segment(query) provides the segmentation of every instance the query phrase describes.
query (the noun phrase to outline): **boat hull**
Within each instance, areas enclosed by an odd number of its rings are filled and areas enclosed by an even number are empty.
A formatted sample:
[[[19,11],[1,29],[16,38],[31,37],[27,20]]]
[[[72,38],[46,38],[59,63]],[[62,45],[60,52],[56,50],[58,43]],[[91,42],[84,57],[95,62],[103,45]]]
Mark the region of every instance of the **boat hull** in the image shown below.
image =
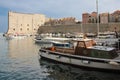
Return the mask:
[[[51,44],[53,42],[46,40],[42,40],[34,39],[35,41],[35,43],[39,43],[46,44]]]
[[[110,64],[109,61],[101,60],[96,60],[84,57],[83,58],[81,57],[77,57],[72,55],[68,55],[60,54],[55,52],[43,51],[40,50],[39,55],[42,57],[40,58],[44,58],[56,61],[62,63],[73,65],[79,67],[83,67],[95,69],[102,70],[111,71],[115,71],[120,72],[120,65]]]

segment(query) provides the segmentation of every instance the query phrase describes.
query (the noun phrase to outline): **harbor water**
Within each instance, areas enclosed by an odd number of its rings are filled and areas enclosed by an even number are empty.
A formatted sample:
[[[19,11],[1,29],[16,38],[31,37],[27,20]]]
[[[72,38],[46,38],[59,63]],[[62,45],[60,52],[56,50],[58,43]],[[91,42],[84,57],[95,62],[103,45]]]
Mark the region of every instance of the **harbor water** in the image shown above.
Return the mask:
[[[46,60],[40,59],[39,55],[38,54],[40,48],[46,46],[50,46],[47,44],[36,44],[33,37],[28,37],[24,39],[18,39],[6,40],[6,38],[1,35],[3,34],[0,34],[0,80],[120,80],[120,73],[116,73],[112,72],[113,73],[97,71],[84,69],[79,68],[68,65],[62,64],[60,64]]]

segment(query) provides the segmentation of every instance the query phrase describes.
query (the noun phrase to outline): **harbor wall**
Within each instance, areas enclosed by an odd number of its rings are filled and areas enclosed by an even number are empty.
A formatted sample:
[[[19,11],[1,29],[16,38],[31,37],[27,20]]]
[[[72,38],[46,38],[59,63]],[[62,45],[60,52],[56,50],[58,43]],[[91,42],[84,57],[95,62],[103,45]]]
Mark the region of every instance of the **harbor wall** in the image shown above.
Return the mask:
[[[87,24],[81,24],[67,25],[63,25],[49,26],[40,26],[38,30],[38,33],[44,33],[57,32],[55,33],[59,32],[68,33],[68,32],[72,33],[75,32],[90,33],[97,33],[98,32],[98,28],[96,23],[89,23]],[[110,23],[108,24],[99,24],[99,32],[111,31],[115,31],[116,30],[118,32],[120,32],[120,23]]]

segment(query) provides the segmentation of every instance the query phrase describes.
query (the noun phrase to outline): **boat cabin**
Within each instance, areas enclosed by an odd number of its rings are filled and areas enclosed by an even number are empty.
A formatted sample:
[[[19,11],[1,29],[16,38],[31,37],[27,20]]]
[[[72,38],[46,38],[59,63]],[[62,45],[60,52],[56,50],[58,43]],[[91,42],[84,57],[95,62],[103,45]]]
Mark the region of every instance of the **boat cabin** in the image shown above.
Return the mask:
[[[80,40],[74,41],[77,42],[76,46],[73,48],[63,48],[55,47],[51,49],[53,51],[62,53],[67,54],[77,55],[81,56],[92,57],[97,58],[112,59],[118,57],[118,55],[115,50],[115,48],[108,47],[104,46],[97,46],[95,45],[95,41],[91,39],[84,39]]]
[[[75,49],[75,55],[87,56],[88,57],[101,58],[112,59],[118,56],[118,55],[115,50],[115,48],[108,47],[104,46],[96,46],[94,40],[90,39],[85,39],[80,41],[79,42],[78,40],[77,45]]]

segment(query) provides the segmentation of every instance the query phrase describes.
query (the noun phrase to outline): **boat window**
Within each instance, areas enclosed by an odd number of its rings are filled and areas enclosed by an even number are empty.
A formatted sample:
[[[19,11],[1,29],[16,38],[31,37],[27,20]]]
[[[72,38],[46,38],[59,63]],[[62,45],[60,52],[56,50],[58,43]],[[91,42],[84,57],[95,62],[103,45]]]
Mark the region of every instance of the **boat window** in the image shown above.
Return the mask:
[[[91,57],[100,58],[110,59],[111,57],[111,56],[108,52],[108,51],[96,50],[92,50],[90,55]]]
[[[79,42],[78,47],[85,47],[84,42]]]
[[[87,41],[85,42],[86,46],[87,47],[88,47],[92,46],[92,42],[91,41]]]

